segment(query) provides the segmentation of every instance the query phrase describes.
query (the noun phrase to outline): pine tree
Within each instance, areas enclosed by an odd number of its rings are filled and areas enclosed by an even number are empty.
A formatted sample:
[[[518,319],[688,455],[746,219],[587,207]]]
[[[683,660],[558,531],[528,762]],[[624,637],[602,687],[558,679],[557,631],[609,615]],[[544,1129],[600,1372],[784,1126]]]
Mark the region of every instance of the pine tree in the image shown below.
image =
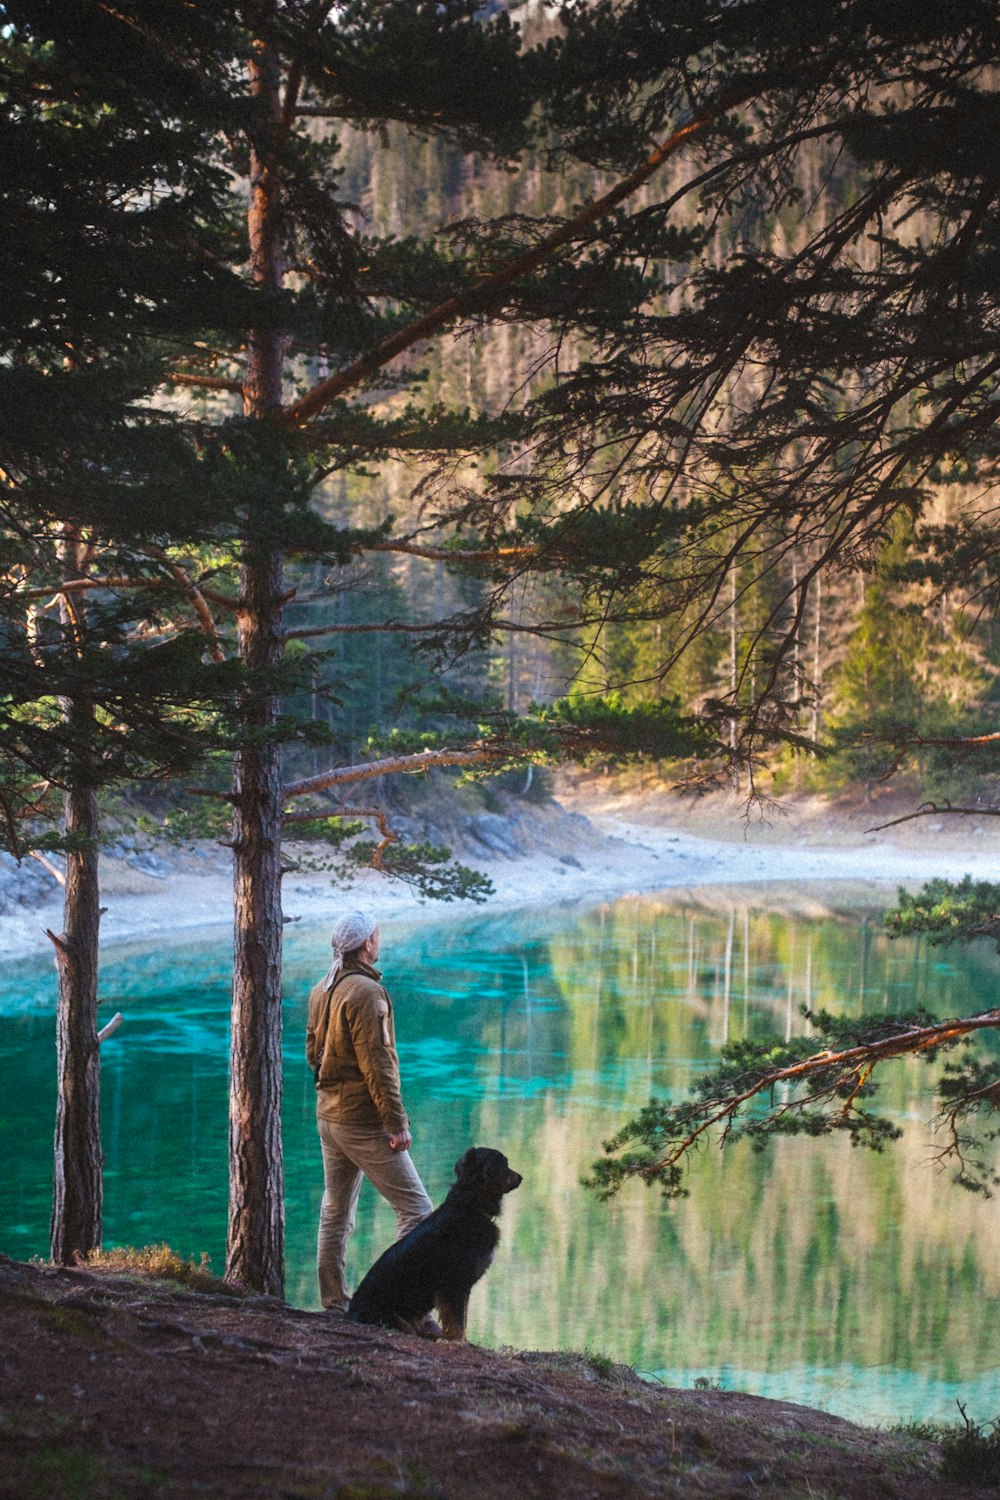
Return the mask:
[[[161,377],[165,353],[153,341],[225,292],[228,278],[189,256],[184,234],[217,222],[218,166],[206,156],[206,121],[225,94],[221,68],[193,77],[181,57],[192,30],[184,5],[161,6],[158,42],[93,8],[6,4],[0,72],[0,144],[6,163],[6,229],[0,267],[5,294],[0,329],[0,441],[3,475],[0,524],[5,561],[0,620],[5,649],[0,689],[2,842],[20,858],[31,839],[66,852],[64,932],[52,935],[59,973],[53,1259],[68,1262],[100,1245],[102,1192],[98,1034],[98,790],[141,771],[181,769],[198,753],[183,716],[197,694],[202,646],[180,639],[139,644],[134,627],[157,618],[149,597],[126,617],[93,562],[150,589],[172,579],[154,558],[156,534],[192,535],[205,513],[192,521],[185,482],[196,465],[187,443],[163,418],[143,409]],[[218,39],[219,27],[206,18],[196,25],[202,45]],[[39,832],[62,816],[62,831]]]
[[[799,738],[812,715],[800,688],[817,588],[852,569],[871,579],[861,630],[840,671],[841,704],[885,771],[908,755],[938,753],[995,772],[997,734],[984,710],[988,672],[979,678],[981,728],[950,720],[949,683],[928,677],[951,645],[925,612],[952,593],[988,613],[996,602],[997,552],[992,500],[1000,409],[997,284],[1000,186],[988,142],[999,116],[1000,23],[995,5],[975,1],[921,8],[864,0],[785,6],[762,0],[731,7],[635,1],[574,9],[560,54],[578,73],[552,107],[574,148],[598,166],[628,170],[641,132],[685,109],[697,121],[712,101],[726,100],[725,116],[691,142],[689,174],[622,224],[622,248],[695,205],[706,228],[701,257],[674,258],[661,298],[641,306],[626,329],[609,328],[592,353],[539,400],[534,506],[558,508],[571,481],[584,493],[603,472],[646,518],[650,544],[637,581],[634,617],[654,594],[665,646],[657,670],[664,677],[730,626],[730,680],[708,710],[730,724],[733,757],[753,770],[761,748]],[[946,1052],[1000,1024],[995,1009],[964,1021],[891,1015],[860,1025],[817,1014],[809,1038],[732,1046],[687,1102],[654,1101],[609,1144],[593,1183],[607,1193],[634,1175],[674,1196],[683,1192],[683,1160],[702,1140],[838,1131],[879,1150],[895,1132],[868,1104],[874,1072],[890,1056]],[[949,1063],[940,1094],[960,1181],[981,1188],[994,1185],[987,1151],[1000,1089],[988,1058]],[[993,932],[1000,888],[935,885],[897,909],[896,928],[953,937]],[[943,523],[933,504],[946,484],[966,490],[960,514]],[[969,1125],[984,1120],[979,1145],[970,1145]],[[978,669],[964,656],[966,683]]]
[[[365,547],[480,569],[491,585],[483,608],[429,625],[439,650],[449,655],[489,636],[510,581],[527,567],[576,569],[578,546],[547,554],[544,535],[511,549],[499,544],[496,520],[517,501],[482,508],[476,492],[446,499],[434,541],[320,525],[311,503],[316,474],[392,451],[439,455],[474,451],[517,434],[511,415],[441,410],[415,399],[411,355],[429,340],[491,319],[591,329],[606,322],[608,293],[621,297],[613,265],[595,272],[589,257],[593,225],[645,182],[674,146],[662,147],[614,191],[563,223],[472,222],[414,244],[377,237],[338,195],[333,142],[317,143],[303,122],[352,119],[362,129],[398,124],[450,140],[473,158],[514,160],[527,141],[526,120],[540,73],[504,14],[483,21],[474,3],[313,6],[292,14],[268,2],[246,6],[246,126],[233,166],[247,162],[249,278],[255,294],[242,348],[219,341],[214,356],[181,360],[172,379],[187,390],[228,391],[241,402],[243,421],[220,429],[242,486],[237,626],[244,678],[232,799],[236,905],[231,1073],[231,1185],[228,1275],[250,1285],[277,1292],[282,1282],[282,1192],[280,1147],[281,831],[288,800],[368,778],[440,765],[503,765],[526,750],[507,733],[468,732],[455,744],[282,783],[276,684],[286,642],[286,558],[311,553],[344,563]],[[686,742],[673,712],[628,721],[634,741]],[[565,732],[578,741],[597,744],[611,732],[614,714],[590,722],[579,707],[566,715]],[[607,552],[608,530],[596,525],[588,555]],[[378,396],[402,382],[407,404]],[[472,547],[449,541],[464,529],[474,537]],[[629,267],[624,282],[634,289],[638,274]]]

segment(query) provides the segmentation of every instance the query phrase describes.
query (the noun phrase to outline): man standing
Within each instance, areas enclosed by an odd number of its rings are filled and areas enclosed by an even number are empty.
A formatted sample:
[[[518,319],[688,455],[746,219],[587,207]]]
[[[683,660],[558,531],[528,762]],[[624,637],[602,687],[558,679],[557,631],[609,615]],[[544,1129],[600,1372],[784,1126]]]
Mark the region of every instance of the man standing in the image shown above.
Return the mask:
[[[402,1237],[432,1211],[432,1205],[408,1153],[412,1138],[402,1100],[391,1002],[374,965],[380,950],[380,930],[369,913],[355,909],[337,919],[332,934],[333,961],[327,975],[310,993],[305,1053],[316,1078],[317,1120],[323,1157],[325,1189],[320,1214],[317,1264],[322,1306],[334,1312],[346,1310],[350,1296],[345,1283],[346,1242],[353,1229],[362,1177],[366,1176],[396,1212],[397,1237]]]

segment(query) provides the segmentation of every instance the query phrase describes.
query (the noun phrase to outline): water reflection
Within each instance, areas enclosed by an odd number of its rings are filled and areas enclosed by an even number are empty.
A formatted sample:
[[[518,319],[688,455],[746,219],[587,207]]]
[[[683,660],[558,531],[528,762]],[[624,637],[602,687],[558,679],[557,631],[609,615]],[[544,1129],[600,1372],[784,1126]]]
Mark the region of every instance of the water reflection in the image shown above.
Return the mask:
[[[635,1183],[612,1205],[598,1205],[578,1184],[607,1134],[653,1094],[679,1096],[728,1039],[802,1029],[801,1004],[849,1012],[916,1006],[958,1015],[995,1002],[1000,966],[989,948],[954,953],[886,939],[875,923],[803,919],[707,892],[698,906],[634,899],[587,912],[388,928],[386,977],[396,1001],[406,1097],[415,1123],[414,1155],[435,1201],[447,1190],[454,1162],[470,1142],[502,1146],[526,1181],[505,1207],[504,1233],[494,1269],[472,1298],[470,1335],[483,1344],[595,1349],[683,1385],[700,1375],[736,1387],[808,1402],[874,1422],[921,1416],[954,1419],[957,1394],[980,1421],[1000,1411],[992,1316],[1000,1288],[1000,1204],[970,1198],[928,1165],[930,1074],[924,1064],[899,1062],[883,1087],[883,1102],[904,1124],[900,1150],[875,1158],[836,1142],[780,1141],[767,1153],[707,1151],[692,1167],[689,1199],[670,1207]],[[171,951],[117,950],[107,960],[101,993],[128,1021],[103,1051],[107,1242],[137,1244],[166,1239],[184,1253],[223,1259],[226,1211],[227,971],[224,942],[212,941]],[[17,1256],[46,1253],[53,1100],[51,967],[39,964],[4,973],[0,1024],[0,1247]],[[326,934],[301,932],[287,943],[285,1119],[289,1297],[314,1307],[313,1244],[321,1189],[312,1082],[301,1056],[306,994],[326,961]],[[392,1238],[391,1214],[373,1195],[365,1195],[353,1248],[358,1271]]]

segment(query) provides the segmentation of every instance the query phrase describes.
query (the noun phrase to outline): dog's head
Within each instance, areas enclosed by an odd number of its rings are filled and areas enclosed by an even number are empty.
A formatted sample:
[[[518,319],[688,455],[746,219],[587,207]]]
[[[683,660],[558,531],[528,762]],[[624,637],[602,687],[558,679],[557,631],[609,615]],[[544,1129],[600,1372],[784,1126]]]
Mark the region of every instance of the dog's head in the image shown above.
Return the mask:
[[[476,1206],[493,1216],[499,1213],[503,1195],[517,1188],[522,1183],[522,1176],[511,1169],[505,1155],[491,1148],[475,1147],[466,1151],[455,1165],[456,1185],[463,1197],[467,1196],[476,1202]]]

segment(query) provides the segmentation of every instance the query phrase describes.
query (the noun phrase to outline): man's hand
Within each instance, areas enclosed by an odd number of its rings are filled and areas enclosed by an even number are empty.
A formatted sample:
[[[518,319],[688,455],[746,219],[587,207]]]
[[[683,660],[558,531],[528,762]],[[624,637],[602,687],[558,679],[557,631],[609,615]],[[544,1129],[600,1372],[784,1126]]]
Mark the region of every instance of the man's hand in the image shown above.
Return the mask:
[[[398,1132],[390,1133],[389,1138],[390,1149],[394,1152],[406,1151],[412,1143],[412,1136],[408,1128]]]

